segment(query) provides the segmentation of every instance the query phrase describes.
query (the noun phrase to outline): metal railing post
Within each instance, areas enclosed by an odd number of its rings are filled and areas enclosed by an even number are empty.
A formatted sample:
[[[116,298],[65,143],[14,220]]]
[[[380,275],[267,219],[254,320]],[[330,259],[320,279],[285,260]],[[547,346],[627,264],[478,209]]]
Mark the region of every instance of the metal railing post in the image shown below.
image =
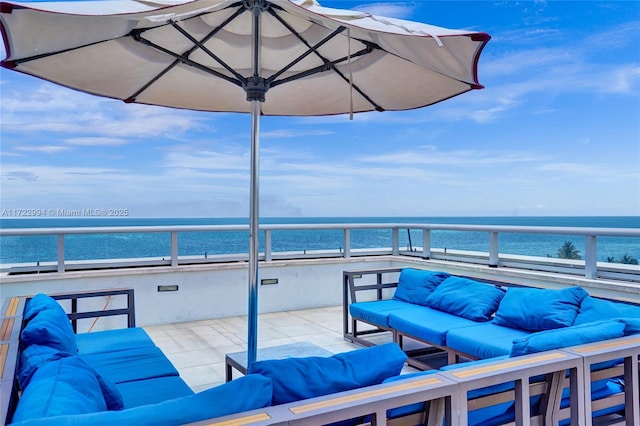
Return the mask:
[[[423,252],[422,257],[425,259],[430,259],[431,255],[431,230],[429,229],[423,229]]]
[[[489,267],[498,267],[499,261],[498,248],[499,244],[498,243],[499,239],[498,236],[498,232],[490,232],[489,241]]]
[[[396,256],[399,255],[399,228],[395,227],[393,228],[392,229],[392,255]]]
[[[64,241],[64,234],[57,234],[57,272],[61,273],[65,272],[65,257],[64,250],[65,252]]]
[[[585,277],[589,279],[593,279],[597,278],[597,250],[596,235],[585,235]]]
[[[171,266],[174,267],[178,266],[178,236],[177,232],[171,232]]]
[[[264,239],[265,261],[269,263],[272,259],[272,239],[271,241],[272,234],[271,230],[265,230],[264,233],[265,237]]]
[[[351,257],[350,250],[350,229],[346,228],[345,228],[343,232],[343,238],[344,248],[343,257],[345,258],[349,258]]]

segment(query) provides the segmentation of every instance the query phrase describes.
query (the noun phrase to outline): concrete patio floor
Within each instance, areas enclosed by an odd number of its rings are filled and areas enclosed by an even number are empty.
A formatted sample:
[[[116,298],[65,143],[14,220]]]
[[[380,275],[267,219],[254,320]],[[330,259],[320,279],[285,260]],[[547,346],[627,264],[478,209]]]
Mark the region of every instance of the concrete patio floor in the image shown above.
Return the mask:
[[[156,344],[167,356],[179,371],[181,376],[195,392],[210,388],[225,382],[225,354],[247,350],[247,316],[225,318],[144,327]],[[258,317],[258,349],[262,348],[301,342],[308,342],[321,347],[333,353],[337,353],[362,348],[343,339],[342,332],[342,306],[330,307],[262,314]],[[418,371],[406,365],[404,372]],[[234,378],[241,374],[234,370]]]

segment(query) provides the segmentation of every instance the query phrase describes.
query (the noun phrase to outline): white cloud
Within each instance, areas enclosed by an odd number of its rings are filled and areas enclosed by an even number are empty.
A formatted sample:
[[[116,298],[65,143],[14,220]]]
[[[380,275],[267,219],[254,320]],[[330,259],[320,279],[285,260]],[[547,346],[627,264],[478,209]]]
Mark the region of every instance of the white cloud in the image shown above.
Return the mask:
[[[69,147],[53,145],[36,145],[32,146],[24,145],[16,147],[17,150],[29,152],[40,152],[48,154],[55,154],[60,152],[67,151],[70,149]]]
[[[335,131],[329,130],[323,130],[319,129],[313,130],[286,129],[278,129],[280,130],[275,130],[263,132],[260,135],[261,138],[267,139],[272,138],[276,139],[289,138],[302,138],[310,136],[323,136],[335,134]]]
[[[397,2],[382,2],[378,3],[372,3],[356,7],[355,10],[364,12],[379,16],[403,19],[407,19],[414,13],[414,8],[407,3]]]
[[[633,182],[634,178],[637,183],[640,176],[640,170],[630,171],[626,171],[615,165],[578,163],[564,162],[555,162],[541,165],[537,169],[543,172],[551,172],[558,176],[569,176],[578,179],[583,179],[587,181],[606,182],[618,182],[622,183],[626,181]]]
[[[166,154],[164,161],[164,166],[173,168],[190,169],[219,170],[235,170],[248,172],[249,161],[246,152],[235,153],[231,152],[201,151],[172,150]]]
[[[81,137],[77,138],[72,138],[64,139],[65,144],[80,146],[119,146],[124,145],[130,142],[129,140],[120,138],[96,137]]]
[[[537,154],[525,152],[510,152],[486,150],[487,151],[475,150],[440,151],[434,146],[426,146],[421,149],[411,150],[374,156],[368,156],[360,157],[359,160],[363,162],[373,162],[383,164],[390,166],[401,164],[461,166],[490,166],[500,164],[511,164],[537,162],[544,160],[544,157]]]
[[[37,87],[20,94],[3,91],[2,121],[3,133],[10,133],[14,132],[29,133],[47,132],[74,135],[81,135],[89,133],[94,137],[112,137],[145,138],[163,135],[178,135],[191,130],[205,128],[204,115],[187,111],[143,105],[133,105],[80,93],[48,83],[38,83]]]
[[[623,66],[619,68],[611,70],[608,74],[603,76],[603,79],[598,82],[598,87],[600,87],[603,92],[629,94],[637,93],[640,82],[640,66],[630,65],[628,66]]]

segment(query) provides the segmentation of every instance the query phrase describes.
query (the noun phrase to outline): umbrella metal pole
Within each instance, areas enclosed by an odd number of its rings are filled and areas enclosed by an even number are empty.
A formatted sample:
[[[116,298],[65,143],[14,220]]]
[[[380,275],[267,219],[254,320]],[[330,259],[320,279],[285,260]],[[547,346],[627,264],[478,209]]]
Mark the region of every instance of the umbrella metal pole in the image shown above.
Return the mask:
[[[250,209],[250,238],[249,261],[249,289],[248,322],[248,330],[247,369],[256,361],[257,352],[258,303],[258,277],[259,233],[259,132],[260,106],[260,101],[254,100],[251,104],[252,130],[251,155]]]
[[[249,276],[248,319],[247,355],[247,371],[256,360],[257,356],[258,314],[258,279],[259,247],[259,129],[261,110],[261,102],[264,102],[267,89],[264,84],[264,79],[260,78],[261,70],[261,60],[260,56],[261,44],[261,13],[267,8],[265,0],[250,0],[245,2],[245,6],[253,13],[252,26],[252,77],[248,79],[245,88],[247,99],[251,104],[252,132],[251,137],[250,218]]]

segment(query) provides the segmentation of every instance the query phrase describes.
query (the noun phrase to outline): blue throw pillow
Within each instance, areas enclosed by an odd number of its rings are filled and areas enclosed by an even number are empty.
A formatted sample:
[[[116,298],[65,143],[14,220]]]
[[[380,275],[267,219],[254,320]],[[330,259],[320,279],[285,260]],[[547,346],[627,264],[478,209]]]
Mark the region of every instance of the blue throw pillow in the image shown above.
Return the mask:
[[[77,346],[75,336],[71,324],[67,315],[61,307],[56,303],[58,309],[48,309],[40,311],[31,318],[21,332],[21,343],[24,347],[33,344],[49,346],[60,351],[68,352],[73,354],[77,353]]]
[[[270,404],[272,395],[271,381],[265,377],[257,375],[252,375],[239,378],[219,386],[191,395],[168,400],[155,404],[139,406],[119,411],[101,411],[78,415],[45,419],[40,423],[44,425],[109,426],[118,425],[125,426],[132,425],[139,426],[182,425],[265,407]],[[33,422],[25,422],[26,426]]]
[[[404,268],[400,274],[397,287],[393,295],[393,299],[415,304],[426,306],[426,299],[437,286],[451,275],[444,272],[438,272],[408,268]]]
[[[123,410],[125,407],[123,397],[121,393],[113,382],[96,372],[96,377],[98,381],[108,410]]]
[[[623,322],[616,320],[605,320],[562,328],[537,332],[523,338],[519,338],[514,340],[510,356],[513,357],[555,349],[589,343],[621,337],[624,335],[625,325]]]
[[[36,370],[18,402],[13,418],[14,422],[46,417],[88,413],[107,410],[102,391],[94,370],[80,358],[76,356],[69,356],[53,361],[45,362]]]
[[[21,389],[25,389],[28,385],[33,375],[40,366],[46,362],[60,359],[66,357],[73,355],[69,353],[60,351],[51,347],[33,344],[28,346],[21,352],[18,373],[18,381]]]
[[[605,319],[622,318],[620,317],[631,318],[640,318],[640,306],[619,302],[601,299],[590,296],[584,299],[581,303],[579,311],[574,323],[576,325]]]
[[[493,285],[481,283],[473,280],[454,276],[451,276],[443,281],[429,296],[426,301],[428,306],[432,308],[475,321],[489,321],[496,310],[505,293],[504,290]]]
[[[531,288],[514,288],[508,288],[499,306],[492,323],[505,327],[516,328],[533,331],[540,331],[570,326],[574,323],[581,301],[589,294],[580,287],[571,287],[558,290]]]
[[[338,354],[328,357],[286,358],[282,359],[258,361],[252,364],[249,370],[248,374],[259,374],[271,379],[273,383],[273,395],[272,404],[276,405],[382,383],[386,378],[400,374],[407,357],[397,344],[392,343]]]
[[[625,336],[631,335],[640,333],[640,317],[630,318],[626,317],[628,318],[620,318],[617,320],[625,324]]]
[[[26,303],[25,308],[23,312],[23,321],[28,322],[40,312],[47,310],[59,310],[64,311],[57,301],[49,296],[39,293],[33,297]]]

